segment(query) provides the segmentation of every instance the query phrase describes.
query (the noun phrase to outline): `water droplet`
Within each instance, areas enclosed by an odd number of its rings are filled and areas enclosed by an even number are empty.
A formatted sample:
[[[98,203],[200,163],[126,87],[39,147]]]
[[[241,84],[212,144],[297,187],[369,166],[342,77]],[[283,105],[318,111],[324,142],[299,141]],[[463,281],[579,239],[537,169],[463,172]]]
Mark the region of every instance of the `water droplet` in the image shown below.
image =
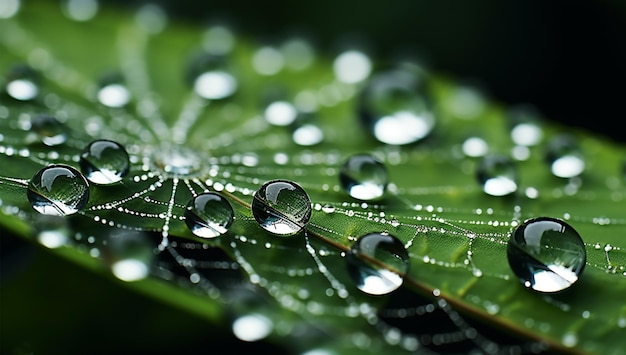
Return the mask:
[[[358,238],[346,256],[347,267],[350,276],[356,284],[357,287],[364,292],[373,295],[382,295],[390,293],[400,287],[409,268],[409,259],[407,251],[400,240],[393,236],[386,233],[369,233]]]
[[[130,91],[125,84],[122,76],[118,73],[113,73],[105,76],[100,80],[98,92],[96,94],[97,101],[108,107],[115,108],[119,108],[128,104],[131,99],[131,95]]]
[[[38,95],[40,90],[39,89],[40,78],[38,73],[28,65],[16,65],[8,72],[4,89],[8,95],[14,99],[22,101],[27,101],[35,99]]]
[[[84,208],[87,204],[89,197],[89,188],[88,183],[84,176],[77,170],[70,166],[59,164],[48,166],[42,169],[35,174],[30,181],[27,192],[27,198],[35,210],[40,213],[48,215],[64,216],[73,214]]]
[[[7,19],[12,17],[19,12],[20,4],[20,0],[6,0],[0,3],[0,19]]]
[[[178,145],[163,144],[153,153],[153,161],[156,169],[160,170],[169,175],[169,174],[177,176],[189,176],[199,172],[201,169],[201,159],[195,152],[182,146]]]
[[[213,192],[208,192],[195,196],[187,205],[185,212],[185,222],[193,234],[199,237],[206,238],[214,238],[226,233],[233,222],[234,216],[233,210],[229,202],[225,198],[218,194]]]
[[[508,243],[507,256],[510,267],[524,285],[540,292],[557,292],[568,288],[577,281],[585,266],[586,258],[585,246],[580,236],[575,229],[563,221],[548,217],[538,217],[526,221],[515,229]]]
[[[252,342],[260,340],[268,336],[273,329],[274,325],[271,319],[259,313],[254,313],[241,316],[241,317],[236,318],[232,325],[232,330],[235,336],[241,340],[249,342]]]
[[[541,118],[537,110],[534,106],[526,105],[518,105],[510,109],[508,113],[508,118],[511,125],[510,135],[513,142],[518,145],[523,146],[534,146],[540,143],[543,137],[543,131],[539,123]]]
[[[286,101],[274,101],[266,107],[264,112],[264,116],[267,122],[273,125],[280,126],[287,126],[293,123],[296,119],[298,115],[297,109],[290,103]]]
[[[146,278],[150,272],[150,267],[154,258],[153,247],[145,234],[140,232],[130,231],[121,231],[113,233],[109,236],[107,245],[108,247],[106,257],[110,265],[112,273],[121,280],[129,282],[136,281]]]
[[[359,98],[359,115],[363,124],[373,135],[380,142],[393,145],[403,145],[417,142],[430,134],[435,124],[435,118],[431,109],[431,98],[426,89],[424,78],[413,71],[402,69],[397,69],[375,74],[366,85]]]
[[[324,139],[324,133],[317,123],[318,119],[317,114],[310,112],[299,112],[296,117],[296,119],[292,126],[292,138],[295,143],[302,146],[312,146],[321,143]]]
[[[67,127],[53,116],[48,114],[39,114],[32,119],[31,124],[31,129],[36,135],[41,142],[48,146],[54,146],[62,144],[67,140]]]
[[[548,144],[546,155],[546,159],[550,167],[551,171],[555,176],[563,178],[571,178],[579,175],[585,170],[585,162],[581,152],[573,137],[569,135],[563,134],[555,137]]]
[[[339,175],[339,179],[342,186],[349,195],[360,200],[374,200],[382,197],[386,189],[388,182],[388,174],[387,169],[384,164],[369,154],[357,154],[348,158],[342,166]]]
[[[517,170],[513,162],[505,156],[493,155],[483,157],[477,169],[477,179],[482,186],[485,193],[494,196],[503,196],[511,194],[517,190],[518,186]]]
[[[312,210],[309,197],[305,191],[300,186],[293,182],[285,180],[273,180],[264,184],[259,190],[255,192],[252,203],[252,212],[256,220],[262,228],[274,234],[287,236],[294,235],[301,231],[307,224],[311,216]]]
[[[90,20],[95,17],[98,11],[99,6],[97,0],[65,0],[62,4],[62,8],[63,12],[68,18],[72,20],[81,22]]]
[[[190,84],[197,95],[205,99],[212,100],[219,100],[227,98],[233,95],[238,88],[238,82],[228,67],[225,55],[216,55],[203,52],[196,55],[192,60],[188,69],[187,78]]]
[[[489,149],[488,145],[483,138],[473,136],[468,138],[463,142],[462,146],[462,150],[465,155],[471,157],[479,157],[483,156],[487,154]]]
[[[111,184],[120,181],[129,171],[130,163],[128,154],[122,145],[116,142],[108,140],[97,140],[90,143],[81,154],[79,163],[82,171],[86,178],[92,182],[98,184]]]
[[[70,234],[70,228],[66,219],[57,215],[37,215],[33,224],[35,227],[37,239],[42,245],[52,249],[60,247],[64,245],[68,242],[68,238]]]
[[[347,50],[336,57],[333,63],[333,69],[336,77],[339,81],[350,84],[358,83],[366,79],[370,74],[372,66],[370,58],[363,52],[356,50]]]

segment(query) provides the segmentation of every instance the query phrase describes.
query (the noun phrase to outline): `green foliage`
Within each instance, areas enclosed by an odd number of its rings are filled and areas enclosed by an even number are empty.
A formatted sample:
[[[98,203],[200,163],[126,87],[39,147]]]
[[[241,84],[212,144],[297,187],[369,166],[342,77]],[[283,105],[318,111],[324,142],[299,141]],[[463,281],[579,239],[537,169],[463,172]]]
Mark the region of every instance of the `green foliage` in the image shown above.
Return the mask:
[[[55,6],[25,4],[17,16],[0,21],[0,69],[7,73],[15,63],[28,63],[42,75],[38,99],[22,103],[3,93],[0,109],[0,188],[2,239],[16,235],[35,242],[42,222],[25,197],[28,182],[37,171],[52,162],[77,166],[80,153],[92,139],[112,139],[126,146],[132,158],[131,172],[122,183],[105,186],[91,184],[88,208],[68,218],[71,240],[61,247],[37,251],[53,264],[57,254],[72,262],[44,276],[51,287],[67,284],[62,273],[85,269],[101,282],[119,290],[132,289],[132,298],[147,299],[140,309],[179,315],[190,326],[211,328],[205,332],[179,330],[186,324],[172,324],[172,338],[190,339],[189,334],[216,340],[228,336],[231,320],[246,314],[263,314],[274,326],[267,340],[292,354],[321,348],[331,353],[398,353],[426,350],[419,343],[445,353],[436,340],[489,352],[495,348],[508,349],[509,345],[489,333],[492,327],[514,337],[513,351],[537,351],[545,346],[555,351],[609,354],[624,348],[626,276],[624,147],[585,132],[540,121],[545,138],[538,146],[529,147],[529,158],[516,161],[521,186],[513,196],[488,196],[475,179],[480,158],[465,156],[460,145],[467,137],[478,136],[488,143],[490,153],[510,155],[515,146],[511,140],[508,109],[471,90],[478,112],[466,118],[457,108],[470,89],[434,73],[427,73],[435,104],[436,126],[430,137],[406,147],[379,144],[359,122],[355,109],[361,84],[338,83],[328,54],[316,53],[312,66],[300,71],[287,66],[275,75],[260,75],[251,62],[261,43],[240,33],[226,61],[239,83],[233,98],[211,101],[200,98],[185,79],[192,57],[203,49],[207,29],[183,23],[169,23],[162,32],[152,33],[131,14],[103,7],[94,19],[84,22],[68,20]],[[587,266],[579,282],[569,290],[555,295],[541,295],[523,287],[512,273],[505,257],[510,232],[528,217],[548,216],[567,220],[582,236],[587,250]],[[406,245],[411,264],[400,294],[415,300],[407,305],[390,296],[370,296],[358,290],[348,276],[344,256],[356,238],[368,232],[389,232]],[[288,179],[299,183],[311,197],[313,212],[305,234],[280,238],[261,230],[249,210],[253,192],[270,179]],[[351,153],[369,152],[387,164],[391,182],[385,198],[371,203],[352,199],[339,187],[339,166]],[[268,125],[262,113],[269,97],[278,94],[287,100],[312,96],[319,102],[314,122],[324,133],[324,141],[311,147],[294,143],[291,128]],[[125,283],[111,276],[111,236],[120,230],[145,231],[157,255],[149,279]],[[206,189],[221,191],[234,207],[235,220],[228,233],[215,239],[201,241],[188,230],[183,217],[187,200]],[[562,132],[570,134],[579,142],[587,166],[581,177],[565,179],[552,176],[544,159],[548,141]],[[2,341],[11,351],[55,343],[41,334],[50,326],[34,326],[27,337],[21,333],[40,317],[25,311],[11,331],[3,320]],[[68,128],[68,142],[51,147],[32,140],[26,122],[39,113],[52,113]],[[106,108],[95,100],[99,77],[120,71],[134,97],[126,108]],[[199,162],[198,171],[190,175],[168,173],[161,162],[172,151]],[[411,326],[390,326],[385,315],[395,312],[403,323],[433,322],[435,312],[450,325],[440,330],[421,329],[414,337]],[[29,288],[18,281],[1,286],[11,301],[18,301],[17,290]],[[25,308],[46,295],[37,295],[23,298]],[[68,297],[81,297],[81,286],[74,285]],[[31,270],[22,277],[38,282]],[[376,71],[390,64],[373,62]],[[154,314],[154,322],[167,322]],[[8,341],[10,337],[27,343]]]

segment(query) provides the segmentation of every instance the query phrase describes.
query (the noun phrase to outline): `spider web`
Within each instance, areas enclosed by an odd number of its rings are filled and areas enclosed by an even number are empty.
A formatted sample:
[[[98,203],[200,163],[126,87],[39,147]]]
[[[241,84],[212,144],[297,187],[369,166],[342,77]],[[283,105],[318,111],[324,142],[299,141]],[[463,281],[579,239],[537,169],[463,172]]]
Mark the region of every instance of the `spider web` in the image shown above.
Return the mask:
[[[410,255],[411,269],[443,270],[468,282],[463,301],[491,316],[501,314],[504,302],[498,297],[471,289],[476,282],[494,282],[497,286],[515,281],[504,263],[493,264],[492,253],[505,248],[511,229],[538,211],[538,199],[523,195],[507,201],[484,198],[480,185],[467,184],[467,171],[473,170],[476,162],[455,152],[464,133],[441,134],[414,150],[371,143],[354,120],[335,119],[349,116],[360,85],[338,82],[331,72],[324,76],[281,69],[285,76],[300,75],[301,80],[288,80],[289,89],[297,98],[314,97],[319,108],[318,126],[324,130],[324,141],[313,148],[296,144],[287,128],[273,126],[264,119],[261,104],[242,100],[209,101],[199,97],[191,88],[170,98],[174,90],[155,80],[152,60],[166,44],[168,28],[158,30],[168,19],[151,7],[152,22],[138,19],[123,20],[114,35],[104,36],[114,48],[112,67],[117,65],[134,100],[123,108],[107,108],[94,101],[93,94],[99,83],[54,47],[55,39],[21,21],[20,14],[2,24],[3,46],[14,60],[25,61],[43,75],[42,104],[0,104],[1,156],[9,165],[0,180],[3,213],[28,221],[38,218],[24,199],[29,179],[38,170],[54,162],[76,166],[83,148],[94,139],[112,139],[126,146],[132,161],[130,174],[117,186],[91,186],[90,206],[68,220],[73,231],[66,244],[105,262],[111,253],[110,234],[136,232],[149,242],[155,257],[149,265],[149,276],[162,279],[229,305],[234,320],[254,315],[249,321],[266,326],[274,336],[293,337],[294,351],[324,354],[349,349],[377,353],[386,349],[411,352],[535,353],[545,351],[547,344],[514,336],[508,337],[468,317],[466,308],[444,294],[458,291],[453,287],[431,286],[409,279],[401,289],[386,298],[374,298],[358,291],[346,276],[344,256],[350,244],[367,231],[387,231],[401,238]],[[299,183],[312,197],[313,218],[302,236],[281,239],[261,232],[248,208],[253,194],[263,182],[276,178],[290,179]],[[591,193],[579,192],[577,182],[530,184],[540,196],[549,196],[559,204],[554,210],[565,211],[559,217],[580,225],[605,228],[622,235],[626,221],[619,213],[593,216],[578,206],[586,202],[617,205],[626,197],[623,182],[615,177],[607,179],[608,188]],[[339,165],[347,155],[366,148],[387,165],[393,175],[387,199],[378,203],[354,201],[340,188],[337,178]],[[213,240],[200,240],[191,235],[184,222],[184,207],[193,196],[210,191],[220,192],[230,200],[237,214],[230,233]],[[587,267],[598,270],[611,279],[624,281],[626,258],[622,247],[601,237],[586,244],[588,256]],[[240,75],[238,92],[248,93],[278,84],[249,64],[263,46],[241,44],[232,60]],[[30,118],[44,110],[52,113],[66,126],[68,141],[56,147],[28,144]],[[539,300],[582,321],[595,316],[593,309],[580,309],[565,298],[547,296]],[[528,315],[524,327],[548,330],[552,324]],[[190,48],[202,48],[202,38],[192,32],[184,43]],[[441,104],[448,117],[458,97],[450,94]],[[566,333],[561,341],[565,348],[577,346],[576,333]],[[456,175],[441,179],[439,172],[457,165]],[[626,328],[624,312],[613,319],[615,327]],[[320,66],[330,64],[313,56]],[[336,337],[336,325],[345,329]],[[457,125],[474,125],[457,119]],[[492,137],[496,143],[505,138]]]

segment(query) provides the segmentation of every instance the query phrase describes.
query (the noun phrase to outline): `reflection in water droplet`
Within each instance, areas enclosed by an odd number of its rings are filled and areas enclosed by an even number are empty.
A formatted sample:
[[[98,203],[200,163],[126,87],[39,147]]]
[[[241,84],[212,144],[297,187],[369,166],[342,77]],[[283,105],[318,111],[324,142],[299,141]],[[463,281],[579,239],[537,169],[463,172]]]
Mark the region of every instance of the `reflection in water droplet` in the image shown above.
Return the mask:
[[[234,335],[241,340],[249,342],[257,341],[263,339],[269,335],[273,329],[273,322],[265,316],[261,314],[256,313],[242,316],[235,320],[232,325],[232,330]]]
[[[185,223],[194,235],[204,238],[214,238],[226,233],[233,222],[234,217],[234,213],[229,201],[217,193],[209,192],[198,195],[190,200],[185,211]]]
[[[55,117],[47,114],[41,114],[34,117],[31,122],[31,130],[37,134],[42,143],[48,146],[56,146],[65,143],[67,139],[67,129],[65,125],[57,120]]]
[[[382,197],[386,189],[388,182],[388,174],[387,169],[384,164],[369,154],[357,154],[348,158],[342,166],[339,175],[339,180],[344,190],[352,197],[362,200],[374,200]]]
[[[227,65],[226,58],[222,55],[216,55],[202,52],[198,54],[193,58],[188,71],[188,80],[198,96],[210,100],[220,100],[232,96],[236,91],[238,87],[237,79],[232,75]]]
[[[511,194],[517,190],[518,186],[517,170],[513,162],[509,158],[502,156],[493,155],[483,157],[477,169],[477,178],[483,189],[488,194],[494,196],[503,196]]]
[[[24,101],[34,100],[39,94],[39,85],[40,79],[38,73],[30,67],[25,65],[16,65],[8,72],[4,89],[9,96],[17,100]]]
[[[37,240],[43,245],[52,249],[60,247],[67,244],[70,233],[70,228],[66,219],[61,216],[55,215],[37,215],[33,222],[35,227]]]
[[[362,236],[354,243],[346,257],[347,266],[349,274],[359,289],[366,293],[373,295],[382,295],[390,293],[400,287],[409,268],[409,258],[408,253],[400,240],[393,236],[386,233],[371,233]]]
[[[96,16],[98,9],[98,2],[95,0],[64,0],[62,8],[63,12],[69,19],[82,22],[87,21],[91,19]]]
[[[98,184],[111,184],[119,181],[128,174],[130,167],[129,157],[123,146],[116,142],[107,140],[97,140],[90,143],[81,154],[79,163],[82,171],[86,178],[92,182]]]
[[[586,260],[586,253],[584,244],[580,236],[574,228],[560,220],[547,217],[538,217],[526,221],[513,232],[508,243],[507,256],[511,269],[524,285],[540,292],[557,292],[568,288],[577,281],[585,266]]]
[[[359,115],[363,123],[376,139],[383,143],[395,145],[403,145],[416,142],[428,136],[434,127],[435,123],[435,118],[431,109],[431,101],[430,96],[426,89],[424,78],[409,70],[392,70],[379,73],[372,77],[363,90],[359,99]]]
[[[563,178],[570,178],[578,176],[585,170],[585,162],[579,147],[571,136],[564,134],[554,137],[548,144],[546,155],[546,159],[550,167],[551,171],[555,176]]]
[[[120,231],[111,234],[108,239],[107,247],[108,246],[107,255],[113,275],[121,280],[129,282],[136,281],[146,278],[149,274],[151,265],[154,258],[153,248],[146,235],[140,232],[132,231]]]
[[[372,66],[371,61],[367,55],[357,50],[347,50],[336,57],[333,63],[333,69],[337,79],[342,82],[351,84],[358,83],[368,78],[370,74]]]
[[[88,182],[80,172],[70,166],[58,164],[46,167],[37,172],[30,181],[27,192],[27,197],[33,208],[41,214],[61,216],[74,214],[86,206],[89,198],[89,193]]]
[[[262,228],[276,235],[290,236],[299,233],[306,225],[310,219],[312,210],[309,196],[300,186],[293,182],[285,180],[273,180],[264,184],[259,190],[255,192],[252,203],[252,212],[256,220]]]

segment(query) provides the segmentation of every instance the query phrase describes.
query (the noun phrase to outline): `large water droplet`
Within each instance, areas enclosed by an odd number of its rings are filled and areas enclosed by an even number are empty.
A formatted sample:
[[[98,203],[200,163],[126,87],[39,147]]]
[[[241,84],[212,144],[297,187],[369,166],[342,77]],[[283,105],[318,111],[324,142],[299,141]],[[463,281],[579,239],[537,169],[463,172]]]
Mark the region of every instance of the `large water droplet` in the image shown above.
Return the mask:
[[[526,221],[514,231],[508,243],[507,256],[510,267],[515,274],[525,286],[540,292],[557,292],[568,288],[577,281],[585,266],[586,260],[586,253],[584,244],[580,236],[575,229],[563,221],[548,217],[538,217]]]
[[[342,186],[349,195],[360,200],[374,200],[382,197],[386,189],[388,182],[388,173],[384,164],[369,154],[356,154],[348,158],[342,166],[339,175],[339,179]]]
[[[558,177],[565,178],[571,178],[579,175],[585,170],[585,162],[583,158],[582,153],[574,138],[569,135],[564,134],[554,137],[548,144],[546,155],[546,159],[550,167],[552,174]]]
[[[45,167],[36,173],[29,182],[27,193],[27,197],[33,207],[37,212],[48,215],[64,216],[73,214],[84,208],[87,204],[89,197],[89,188],[88,183],[84,176],[77,170],[70,166],[59,164]]]
[[[226,64],[226,59],[220,55],[213,55],[206,53],[201,53],[192,60],[188,74],[189,80],[193,88],[197,95],[203,98],[211,100],[217,100],[224,99],[233,95],[236,91],[238,87],[238,83],[236,79],[231,73]]]
[[[494,196],[504,196],[514,193],[518,187],[518,179],[516,167],[510,159],[504,156],[494,155],[490,155],[482,158],[477,169],[477,178],[485,193]]]
[[[213,192],[207,192],[196,196],[188,203],[185,212],[185,222],[193,234],[199,237],[206,238],[214,238],[226,233],[233,222],[234,218],[234,212],[229,202],[225,198],[218,194]]]
[[[123,146],[116,142],[108,140],[97,140],[90,143],[81,154],[80,159],[80,166],[83,173],[87,179],[96,184],[110,184],[118,182],[129,172],[130,164],[129,157]]]
[[[409,268],[409,256],[402,242],[395,237],[386,233],[370,233],[360,237],[354,244],[346,256],[347,267],[349,274],[360,290],[369,294],[376,295],[381,295],[390,293],[400,287]]]
[[[273,234],[287,236],[294,235],[300,232],[306,225],[310,219],[312,210],[309,197],[305,191],[300,186],[293,182],[285,180],[273,180],[264,184],[259,190],[255,192],[252,202],[252,212],[256,220],[262,228]]]
[[[379,73],[372,77],[365,87],[359,98],[359,115],[364,126],[378,140],[383,143],[395,145],[403,145],[417,142],[430,134],[435,124],[435,118],[432,111],[430,96],[423,78],[412,70],[398,69]]]
[[[150,268],[154,259],[155,255],[153,251],[153,247],[145,234],[141,232],[131,231],[119,231],[111,234],[108,239],[107,244],[108,247],[106,256],[113,274],[121,280],[129,282],[136,281],[146,278],[150,273]]]
[[[48,114],[39,114],[32,119],[31,124],[31,131],[35,133],[37,138],[28,137],[32,140],[39,140],[47,146],[54,146],[62,144],[67,140],[67,127],[53,116]]]
[[[38,95],[40,91],[39,86],[40,78],[38,73],[30,67],[26,65],[16,65],[7,73],[6,82],[4,89],[8,95],[14,99],[22,101],[27,101],[35,99]]]

